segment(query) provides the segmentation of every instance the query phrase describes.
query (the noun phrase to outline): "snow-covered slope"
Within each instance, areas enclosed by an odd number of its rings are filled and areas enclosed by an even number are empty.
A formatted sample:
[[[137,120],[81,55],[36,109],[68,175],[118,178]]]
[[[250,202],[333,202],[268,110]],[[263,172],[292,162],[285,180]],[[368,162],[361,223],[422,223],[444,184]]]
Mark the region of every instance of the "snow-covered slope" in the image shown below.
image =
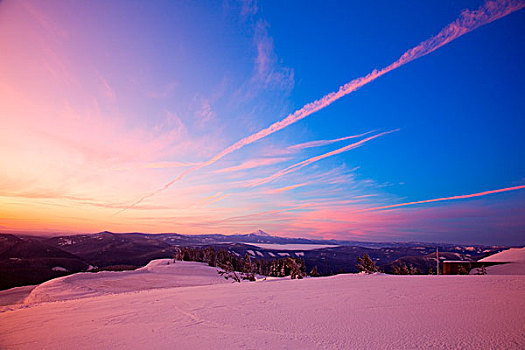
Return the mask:
[[[33,349],[38,348],[61,349],[254,349],[417,349],[525,349],[525,335],[522,328],[525,323],[525,276],[422,276],[346,275],[298,280],[277,280],[260,283],[227,283],[186,287],[141,290],[147,284],[139,279],[149,275],[145,273],[127,281],[130,285],[137,282],[137,293],[108,294],[79,299],[26,305],[0,314],[0,349]],[[163,265],[152,268],[172,269]],[[104,285],[105,275],[97,285]]]
[[[487,257],[478,261],[485,262],[525,262],[525,247],[520,248],[512,248],[508,249],[496,254]]]
[[[498,265],[490,266],[486,268],[487,274],[492,275],[525,275],[525,247],[521,248],[512,248],[479,260],[481,262],[496,262],[505,263]]]
[[[172,259],[161,259],[151,261],[147,266],[133,271],[106,271],[95,273],[79,273],[51,280],[41,284],[31,291],[25,300],[25,304],[74,299],[119,293],[132,292],[149,289],[207,285],[229,282],[219,275],[216,268],[210,267],[202,263],[194,262],[178,261],[174,263]]]

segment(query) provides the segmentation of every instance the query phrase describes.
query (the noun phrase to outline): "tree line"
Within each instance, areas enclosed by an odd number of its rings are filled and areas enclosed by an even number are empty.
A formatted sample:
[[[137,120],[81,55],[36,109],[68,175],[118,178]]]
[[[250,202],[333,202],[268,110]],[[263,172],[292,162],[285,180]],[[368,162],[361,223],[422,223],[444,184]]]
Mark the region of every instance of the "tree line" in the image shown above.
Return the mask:
[[[190,261],[194,261],[206,263],[210,266],[222,269],[219,273],[227,279],[231,279],[238,282],[244,280],[255,281],[255,275],[279,277],[291,276],[292,279],[301,279],[306,276],[306,268],[304,259],[289,257],[270,260],[262,258],[256,258],[247,254],[243,257],[225,249],[216,249],[212,246],[208,247],[178,247],[174,256],[174,260]],[[357,258],[357,267],[360,272],[371,273],[381,272],[381,270],[371,258],[366,253]],[[403,262],[403,263],[392,266],[394,275],[415,275],[422,274],[420,270]],[[308,275],[315,277],[320,275],[317,271],[317,266],[314,266]],[[478,274],[486,274],[485,268]],[[432,268],[427,274],[433,274]]]
[[[366,253],[361,256],[357,258],[358,263],[356,265],[360,272],[364,272],[369,274],[378,272],[382,272],[381,270],[371,258]],[[405,262],[392,266],[393,273],[396,275],[412,275],[421,274],[420,270],[410,265],[407,266]],[[428,274],[432,274],[432,269],[430,269]]]
[[[177,248],[174,256],[174,260],[189,261],[194,261],[206,263],[210,266],[222,269],[219,273],[227,279],[231,279],[237,282],[244,280],[255,281],[255,274],[260,275],[278,277],[284,277],[289,276],[293,279],[301,279],[306,276],[306,269],[304,260],[300,258],[295,258],[291,257],[268,260],[261,258],[257,259],[247,254],[243,257],[225,249],[217,249],[211,247],[185,247]]]

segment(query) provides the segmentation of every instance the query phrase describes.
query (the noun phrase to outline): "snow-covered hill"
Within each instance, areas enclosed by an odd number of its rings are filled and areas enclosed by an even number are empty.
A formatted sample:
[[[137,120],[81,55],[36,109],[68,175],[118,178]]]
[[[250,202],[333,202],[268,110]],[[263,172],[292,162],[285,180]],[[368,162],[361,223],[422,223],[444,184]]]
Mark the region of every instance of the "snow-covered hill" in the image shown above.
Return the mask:
[[[45,282],[33,289],[25,300],[26,304],[74,299],[120,293],[133,292],[150,289],[196,286],[225,283],[230,283],[219,275],[216,268],[208,266],[202,263],[179,261],[174,263],[172,259],[159,259],[152,261],[144,267],[133,271],[106,271],[95,273],[79,273],[55,279]]]
[[[512,248],[479,260],[481,262],[492,262],[504,263],[502,264],[487,267],[486,270],[487,274],[492,275],[525,275],[525,247],[520,248]]]
[[[525,247],[520,248],[511,248],[489,256],[478,261],[485,262],[525,262]]]
[[[218,279],[216,271],[203,264],[180,261],[169,265],[164,260],[154,262],[137,272],[90,274],[80,274],[45,283],[35,289],[29,298],[30,304],[14,306],[0,314],[0,349],[32,349],[39,348],[62,349],[225,349],[247,348],[332,349],[457,349],[525,349],[525,335],[522,328],[525,323],[525,276],[426,276],[346,275],[298,280],[276,280],[240,284]],[[87,289],[96,290],[93,294],[75,292]]]

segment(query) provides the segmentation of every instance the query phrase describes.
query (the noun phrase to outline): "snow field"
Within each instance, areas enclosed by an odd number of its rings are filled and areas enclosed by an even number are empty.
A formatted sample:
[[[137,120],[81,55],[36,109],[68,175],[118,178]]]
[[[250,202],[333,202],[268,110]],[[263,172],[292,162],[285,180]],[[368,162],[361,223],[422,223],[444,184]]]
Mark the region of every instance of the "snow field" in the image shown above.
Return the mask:
[[[62,348],[89,349],[190,349],[277,348],[300,349],[355,349],[359,348],[376,349],[525,349],[525,335],[523,329],[525,322],[525,276],[402,276],[350,274],[298,280],[276,280],[252,283],[227,283],[144,290],[140,282],[135,293],[108,294],[64,301],[32,304],[0,313],[0,349]]]

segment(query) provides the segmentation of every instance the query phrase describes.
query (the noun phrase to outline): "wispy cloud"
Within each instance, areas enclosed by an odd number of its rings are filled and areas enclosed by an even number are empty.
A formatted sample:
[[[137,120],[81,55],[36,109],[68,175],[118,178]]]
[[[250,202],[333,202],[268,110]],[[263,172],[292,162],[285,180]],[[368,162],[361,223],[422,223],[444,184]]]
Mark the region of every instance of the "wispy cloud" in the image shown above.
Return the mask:
[[[219,201],[231,195],[232,194],[224,194],[220,196],[213,199],[206,203],[206,205],[210,205]]]
[[[462,199],[478,197],[484,196],[492,194],[518,190],[525,189],[525,185],[520,185],[522,186],[517,186],[500,189],[480,192],[478,193],[448,197],[426,200],[410,202],[403,203],[376,207],[359,210],[355,211],[356,212],[375,211],[379,210],[396,208],[401,207],[427,203],[446,201]]]
[[[158,162],[148,163],[144,165],[144,168],[156,169],[167,168],[174,168],[183,167],[194,166],[200,163],[189,163],[173,161],[161,161],[163,162]]]
[[[216,114],[214,111],[210,102],[207,98],[200,98],[198,104],[199,104],[198,109],[196,112],[196,115],[198,123],[197,124],[201,127],[205,126],[214,118]]]
[[[239,89],[240,95],[244,98],[250,98],[256,95],[256,91],[263,89],[271,88],[286,92],[290,91],[294,85],[294,69],[285,67],[280,64],[274,46],[274,41],[269,32],[270,26],[268,22],[261,18],[257,0],[240,0],[240,18],[242,22],[249,23],[253,34],[252,40],[256,53],[254,60],[253,71],[249,81],[247,83],[247,88]]]
[[[308,183],[304,182],[306,183],[303,183],[287,186],[271,190],[267,191],[270,195],[271,194],[279,193],[291,190],[307,185]]]
[[[258,11],[257,0],[242,0],[240,1],[241,5],[241,17],[244,18],[250,17],[255,15]]]
[[[272,181],[280,177],[293,172],[313,163],[326,158],[348,151],[356,148],[371,140],[384,135],[394,132],[398,131],[399,129],[389,131],[380,133],[369,137],[362,140],[338,149],[318,156],[316,156],[295,164],[277,172],[271,176],[261,179],[254,180],[249,182],[248,185],[250,187],[258,186]]]
[[[258,20],[255,27],[254,43],[258,52],[255,61],[255,72],[252,78],[253,81],[260,83],[264,87],[272,85],[284,90],[291,90],[294,85],[294,73],[293,69],[281,66],[277,64],[277,60],[274,48],[273,40],[268,33],[268,23],[262,20]]]
[[[222,192],[218,192],[210,196],[206,197],[198,202],[197,204],[193,205],[193,207],[201,207],[211,203],[218,198],[220,198],[225,194]]]
[[[331,144],[337,142],[343,141],[349,139],[362,137],[375,131],[376,130],[372,130],[361,134],[348,136],[340,138],[329,140],[320,140],[307,142],[295,145],[288,147],[288,149],[293,150],[298,150],[307,148],[318,147]]]
[[[492,22],[525,7],[525,2],[518,0],[496,0],[487,2],[475,11],[464,10],[456,21],[449,24],[436,35],[407,51],[397,60],[383,69],[375,70],[368,74],[353,80],[342,86],[336,91],[328,94],[318,100],[307,104],[300,109],[290,114],[285,118],[265,128],[236,142],[211,158],[209,160],[187,170],[157,190],[143,196],[129,206],[131,207],[163,191],[189,174],[204,167],[211,165],[229,154],[285,128],[290,125],[328,106],[339,99],[353,92],[383,75],[400,67],[418,58],[423,57],[463,35],[484,25]]]
[[[251,219],[255,217],[270,216],[280,213],[285,212],[299,210],[307,208],[312,206],[312,204],[308,203],[304,204],[285,208],[276,210],[273,210],[261,212],[250,214],[232,217],[227,218],[217,221],[217,223],[221,222],[232,221],[244,221],[249,218]]]
[[[266,166],[282,162],[291,159],[289,158],[262,158],[258,159],[254,159],[246,161],[239,165],[225,168],[213,171],[215,173],[226,173],[250,169],[258,167]]]
[[[64,38],[68,38],[68,33],[64,29],[57,25],[55,21],[54,21],[45,13],[30,3],[26,1],[21,3],[22,7],[28,12],[32,15],[32,16],[43,29],[47,31],[52,35],[56,37]]]
[[[86,205],[103,208],[116,209],[121,209],[126,207],[126,203],[109,203],[96,200],[92,198],[72,195],[58,191],[50,191],[42,190],[28,192],[30,191],[15,193],[4,193],[0,194],[0,197],[20,199],[37,200],[41,204],[45,203],[39,200],[66,200],[76,203],[74,204]],[[139,205],[132,208],[138,210],[149,210],[166,209],[166,206],[156,205]],[[64,204],[51,203],[54,205],[62,205]]]
[[[96,71],[96,75],[99,81],[100,87],[101,85],[101,90],[104,96],[109,99],[109,100],[114,101],[116,96],[114,90],[111,86],[106,78],[98,71]]]

